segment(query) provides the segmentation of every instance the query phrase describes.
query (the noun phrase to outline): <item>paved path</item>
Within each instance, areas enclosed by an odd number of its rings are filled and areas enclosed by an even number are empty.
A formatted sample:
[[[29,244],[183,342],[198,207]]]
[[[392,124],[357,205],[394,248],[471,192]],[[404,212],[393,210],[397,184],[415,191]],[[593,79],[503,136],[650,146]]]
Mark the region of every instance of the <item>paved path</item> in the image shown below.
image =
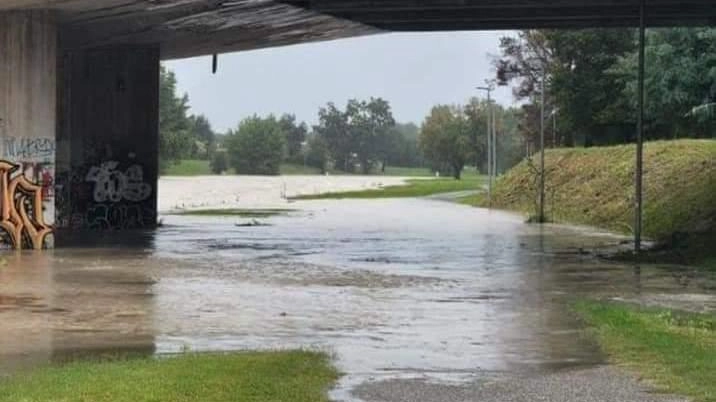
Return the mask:
[[[354,395],[366,402],[535,402],[539,401],[554,402],[688,402],[685,398],[656,393],[647,385],[611,366],[601,366],[594,368],[562,371],[545,374],[505,377],[472,383],[467,385],[449,385],[416,380],[394,380],[362,384],[354,390]]]

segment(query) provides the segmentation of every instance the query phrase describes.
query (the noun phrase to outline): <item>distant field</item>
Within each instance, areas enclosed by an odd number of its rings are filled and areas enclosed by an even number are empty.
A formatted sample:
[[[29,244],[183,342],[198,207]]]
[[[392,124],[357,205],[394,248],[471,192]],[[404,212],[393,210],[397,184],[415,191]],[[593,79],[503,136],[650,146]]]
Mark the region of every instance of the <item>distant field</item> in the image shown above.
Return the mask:
[[[182,160],[175,164],[174,163],[167,167],[166,172],[162,175],[169,176],[188,176],[211,175],[213,174],[210,167],[210,162],[207,160]]]
[[[170,165],[163,174],[163,176],[192,176],[211,175],[215,174],[211,171],[210,162],[207,160],[189,160],[182,160],[177,163]],[[387,166],[385,173],[377,172],[373,172],[372,175],[376,175],[412,177],[428,177],[433,176],[428,168],[395,167]],[[320,174],[320,169],[300,164],[282,163],[280,169],[281,175],[316,175]],[[335,170],[328,173],[336,175],[347,174],[344,172]],[[234,173],[231,169],[229,174]]]

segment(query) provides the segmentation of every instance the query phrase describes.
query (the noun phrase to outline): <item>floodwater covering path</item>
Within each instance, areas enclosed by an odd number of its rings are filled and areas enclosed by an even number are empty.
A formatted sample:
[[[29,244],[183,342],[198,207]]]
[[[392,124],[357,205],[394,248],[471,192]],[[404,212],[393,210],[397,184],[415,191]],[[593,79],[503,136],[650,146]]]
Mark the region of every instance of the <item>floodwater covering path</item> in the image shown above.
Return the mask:
[[[716,310],[713,279],[676,267],[631,266],[601,261],[587,250],[612,249],[624,239],[586,229],[554,225],[540,226],[524,224],[520,216],[427,199],[309,201],[287,204],[296,211],[259,220],[267,226],[244,227],[240,217],[165,216],[163,227],[153,233],[133,234],[127,240],[112,236],[103,246],[8,254],[0,271],[0,373],[82,355],[121,351],[139,353],[172,353],[184,351],[292,348],[315,348],[331,352],[344,376],[332,395],[335,400],[395,401],[540,400],[659,400],[677,400],[646,393],[639,384],[606,368],[597,347],[583,335],[567,304],[576,297],[617,297],[642,301],[693,304]]]

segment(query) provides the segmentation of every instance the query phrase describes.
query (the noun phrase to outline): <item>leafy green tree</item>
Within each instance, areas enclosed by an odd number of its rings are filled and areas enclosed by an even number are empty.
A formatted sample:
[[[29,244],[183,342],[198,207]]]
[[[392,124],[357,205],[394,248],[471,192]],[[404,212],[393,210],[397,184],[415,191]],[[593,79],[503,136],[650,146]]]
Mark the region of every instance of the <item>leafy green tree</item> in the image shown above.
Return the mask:
[[[314,134],[308,136],[307,144],[306,157],[305,163],[309,166],[319,168],[322,174],[326,174],[329,161],[329,152],[324,139],[319,135]]]
[[[619,136],[615,139],[605,138],[608,126],[623,126],[627,121],[622,94],[625,84],[615,80],[608,72],[617,60],[634,50],[634,31],[629,29],[586,29],[582,30],[528,30],[519,32],[517,37],[502,37],[501,42],[502,58],[496,62],[498,82],[504,85],[514,80],[515,86],[513,92],[516,98],[529,100],[533,106],[539,108],[541,81],[545,80],[545,108],[548,113],[558,110],[557,118],[563,136],[557,144],[551,144],[552,137],[547,138],[548,145],[556,146],[562,144],[573,145],[580,140],[586,144],[619,141]],[[529,118],[522,123],[539,124],[539,120]],[[538,133],[538,127],[528,127],[527,133]]]
[[[229,164],[227,152],[222,150],[214,152],[213,156],[211,160],[210,165],[211,169],[214,174],[221,174],[225,172],[229,169]]]
[[[347,172],[353,172],[356,161],[360,162],[362,173],[368,173],[375,163],[385,160],[388,153],[387,148],[391,145],[390,138],[390,133],[395,124],[388,101],[378,98],[372,98],[368,101],[349,100],[344,111],[340,110],[332,102],[319,110],[319,124],[314,127],[314,132],[321,137],[336,167]]]
[[[165,169],[167,165],[188,156],[193,145],[193,141],[191,133],[191,123],[187,115],[188,107],[188,97],[185,93],[182,97],[177,96],[176,79],[174,73],[162,66],[160,70],[159,109],[159,151],[160,169]]]
[[[225,145],[227,149],[230,163],[237,173],[242,174],[276,175],[280,173],[280,166],[283,156],[283,151],[285,144],[285,138],[279,122],[274,116],[263,118],[253,116],[242,121],[236,130],[232,131],[225,140]]]
[[[395,124],[388,102],[380,98],[372,98],[368,101],[350,100],[346,108],[346,112],[350,136],[351,148],[360,162],[362,173],[367,174],[375,163],[380,160],[384,160],[387,153],[386,149],[390,146],[389,135],[390,130]]]
[[[427,159],[432,162],[440,171],[448,167],[455,179],[460,179],[462,170],[471,156],[470,141],[470,125],[467,118],[463,112],[462,108],[443,105],[439,105],[432,108],[431,112],[422,125],[420,137],[420,147]]]
[[[648,30],[646,36],[645,58],[648,62],[645,71],[645,127],[647,138],[668,138],[688,136],[705,137],[712,135],[713,121],[697,119],[691,111],[701,105],[705,105],[716,101],[716,28],[669,28]],[[636,75],[638,54],[634,51],[621,58],[610,71],[614,80],[622,84],[624,97],[627,101],[625,107],[634,123],[637,94],[637,79]]]
[[[209,159],[215,147],[215,134],[208,119],[202,114],[197,115],[193,115],[189,117],[191,126],[191,133],[193,138],[202,145],[202,152],[199,152],[196,156],[203,159]]]
[[[315,126],[313,130],[315,134],[321,137],[328,153],[335,164],[335,167],[348,172],[353,172],[353,161],[352,140],[350,131],[348,125],[347,115],[332,103],[328,103],[326,106],[319,109],[319,123]]]
[[[302,157],[301,153],[303,144],[306,139],[308,129],[306,124],[302,122],[299,125],[296,121],[295,115],[289,114],[285,114],[280,118],[279,122],[286,138],[286,159],[292,162],[297,163],[301,162]]]

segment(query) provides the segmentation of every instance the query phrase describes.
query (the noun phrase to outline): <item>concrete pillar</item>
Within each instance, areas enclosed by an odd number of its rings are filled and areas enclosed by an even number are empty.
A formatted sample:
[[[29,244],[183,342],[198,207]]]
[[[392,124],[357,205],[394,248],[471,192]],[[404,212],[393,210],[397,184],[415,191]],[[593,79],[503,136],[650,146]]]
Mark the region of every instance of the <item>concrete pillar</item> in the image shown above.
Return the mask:
[[[58,139],[57,209],[57,223],[59,228],[74,231],[81,229],[114,230],[153,228],[157,222],[158,136],[159,48],[148,46],[144,47],[115,47],[64,52],[60,63],[61,75],[59,110],[61,117]]]
[[[56,111],[57,27],[53,13],[46,11],[13,11],[0,14],[0,247],[27,248],[38,248],[51,246],[53,242],[51,225],[55,222],[54,200]]]

